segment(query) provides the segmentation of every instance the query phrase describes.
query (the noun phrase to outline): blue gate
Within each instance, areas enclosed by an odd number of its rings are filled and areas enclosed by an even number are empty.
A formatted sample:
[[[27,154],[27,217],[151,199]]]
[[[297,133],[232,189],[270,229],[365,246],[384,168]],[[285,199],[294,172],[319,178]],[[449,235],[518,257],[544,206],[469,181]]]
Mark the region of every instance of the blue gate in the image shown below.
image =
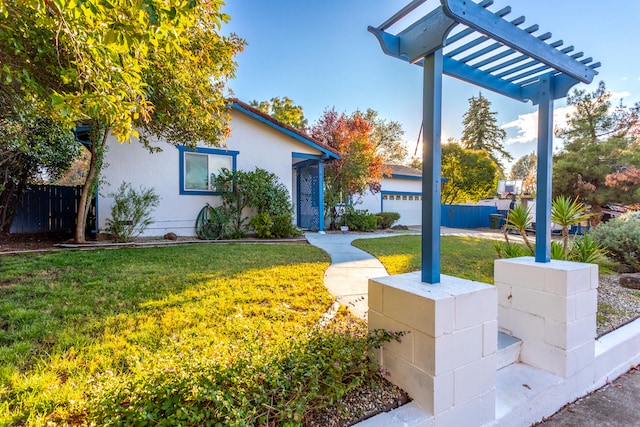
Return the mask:
[[[314,230],[319,230],[319,220],[322,207],[319,206],[319,169],[317,164],[311,164],[298,168],[297,179],[297,226],[303,229]]]

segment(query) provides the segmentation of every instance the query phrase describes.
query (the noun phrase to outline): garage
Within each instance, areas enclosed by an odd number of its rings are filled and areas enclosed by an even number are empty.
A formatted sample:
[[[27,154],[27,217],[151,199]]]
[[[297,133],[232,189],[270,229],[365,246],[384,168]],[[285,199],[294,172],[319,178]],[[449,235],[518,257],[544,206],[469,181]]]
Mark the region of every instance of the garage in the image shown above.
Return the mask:
[[[400,214],[400,218],[396,223],[408,226],[415,225],[420,225],[422,221],[422,195],[418,192],[383,191],[382,192],[382,212],[396,212]]]

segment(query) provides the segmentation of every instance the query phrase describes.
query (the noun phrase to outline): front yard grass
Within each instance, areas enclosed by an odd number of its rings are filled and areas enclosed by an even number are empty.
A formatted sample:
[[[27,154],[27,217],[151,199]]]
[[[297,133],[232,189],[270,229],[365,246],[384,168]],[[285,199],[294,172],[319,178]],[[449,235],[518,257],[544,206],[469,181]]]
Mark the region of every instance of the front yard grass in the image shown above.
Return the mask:
[[[326,404],[367,379],[371,369],[365,355],[370,343],[364,327],[343,314],[328,331],[313,327],[333,301],[322,282],[330,258],[313,246],[215,244],[165,247],[161,248],[53,252],[42,255],[0,256],[0,425],[245,425],[298,424],[308,409]]]
[[[486,283],[493,284],[493,262],[496,258],[493,240],[451,236],[442,236],[441,241],[441,273],[448,275]],[[406,273],[421,270],[421,236],[411,235],[404,235],[386,238],[360,239],[354,241],[353,245],[372,254],[380,260],[390,275]]]

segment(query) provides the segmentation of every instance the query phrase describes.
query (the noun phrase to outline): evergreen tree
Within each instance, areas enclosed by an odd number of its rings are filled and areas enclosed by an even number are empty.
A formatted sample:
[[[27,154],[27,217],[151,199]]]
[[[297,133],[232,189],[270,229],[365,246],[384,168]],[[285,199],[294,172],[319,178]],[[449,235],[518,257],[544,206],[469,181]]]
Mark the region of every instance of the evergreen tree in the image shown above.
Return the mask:
[[[467,149],[486,151],[499,167],[501,173],[503,174],[502,166],[500,162],[501,159],[511,160],[514,158],[504,148],[504,141],[506,137],[506,132],[497,125],[496,115],[497,113],[490,110],[491,102],[480,93],[477,97],[471,97],[469,100],[469,108],[463,118],[464,129],[461,141],[462,146]]]
[[[612,108],[610,99],[612,94],[606,91],[605,83],[601,82],[595,92],[589,93],[583,90],[577,90],[567,97],[567,104],[574,107],[574,111],[568,118],[567,127],[557,131],[557,135],[564,138],[564,149],[554,156],[553,175],[553,188],[555,196],[578,197],[587,204],[591,205],[592,212],[597,213],[608,204],[621,204],[632,203],[640,198],[640,184],[634,179],[636,170],[640,167],[640,158],[638,154],[638,143],[631,131],[640,120],[640,103],[636,103],[632,108],[626,108],[621,104],[616,108]]]

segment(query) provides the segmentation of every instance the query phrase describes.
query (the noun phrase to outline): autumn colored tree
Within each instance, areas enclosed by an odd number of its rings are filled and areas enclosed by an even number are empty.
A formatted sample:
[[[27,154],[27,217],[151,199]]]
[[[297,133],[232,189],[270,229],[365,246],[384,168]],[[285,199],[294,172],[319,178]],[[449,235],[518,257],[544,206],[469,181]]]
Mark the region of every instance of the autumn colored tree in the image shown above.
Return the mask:
[[[495,163],[485,151],[465,149],[454,140],[442,145],[442,176],[448,180],[442,184],[441,203],[448,204],[471,202],[475,202],[493,194],[497,186],[497,167]]]
[[[259,102],[255,100],[250,101],[250,105],[271,116],[281,122],[302,131],[305,131],[308,124],[307,120],[304,116],[303,108],[301,106],[294,104],[293,100],[285,96],[284,98],[276,97],[272,98],[268,101],[263,101]]]
[[[554,156],[553,175],[553,188],[555,196],[562,195],[573,199],[578,198],[583,202],[591,206],[591,211],[597,214],[606,204],[622,204],[631,203],[640,197],[640,181],[638,181],[637,170],[640,166],[640,157],[637,139],[630,131],[640,122],[640,102],[630,108],[620,105],[614,109],[611,104],[611,95],[606,89],[604,82],[600,82],[598,87],[593,93],[588,93],[584,90],[577,90],[568,96],[567,103],[573,107],[573,113],[568,116],[567,128],[557,130],[557,135],[564,138],[565,144],[562,150]]]
[[[461,143],[462,147],[468,149],[486,151],[502,172],[501,159],[512,160],[512,155],[504,149],[504,143],[506,136],[506,132],[497,125],[496,113],[490,110],[491,102],[480,93],[477,97],[471,97],[469,100],[469,107],[463,118],[463,124],[464,128]]]
[[[325,170],[325,210],[331,218],[330,228],[335,229],[338,213],[337,206],[342,203],[349,203],[352,196],[369,191],[375,193],[380,191],[380,181],[386,171],[382,158],[376,151],[376,147],[373,139],[373,126],[363,116],[360,112],[356,112],[351,115],[340,114],[334,109],[327,109],[311,128],[311,136],[337,150],[341,153],[341,158],[330,163]]]
[[[107,138],[112,133],[121,143],[136,137],[148,147],[150,135],[165,139],[170,143],[191,146],[200,141],[210,145],[219,145],[229,132],[228,122],[230,118],[225,89],[226,81],[235,74],[234,55],[242,49],[243,41],[233,34],[225,38],[217,33],[229,17],[221,12],[222,2],[199,0],[176,2],[169,0],[89,2],[68,2],[61,0],[0,0],[0,13],[3,23],[0,33],[0,55],[3,59],[0,78],[4,85],[2,99],[28,100],[30,105],[38,105],[41,110],[65,120],[70,130],[79,122],[90,127],[91,158],[79,205],[75,237],[76,241],[83,241],[86,217],[92,196],[96,190]]]

